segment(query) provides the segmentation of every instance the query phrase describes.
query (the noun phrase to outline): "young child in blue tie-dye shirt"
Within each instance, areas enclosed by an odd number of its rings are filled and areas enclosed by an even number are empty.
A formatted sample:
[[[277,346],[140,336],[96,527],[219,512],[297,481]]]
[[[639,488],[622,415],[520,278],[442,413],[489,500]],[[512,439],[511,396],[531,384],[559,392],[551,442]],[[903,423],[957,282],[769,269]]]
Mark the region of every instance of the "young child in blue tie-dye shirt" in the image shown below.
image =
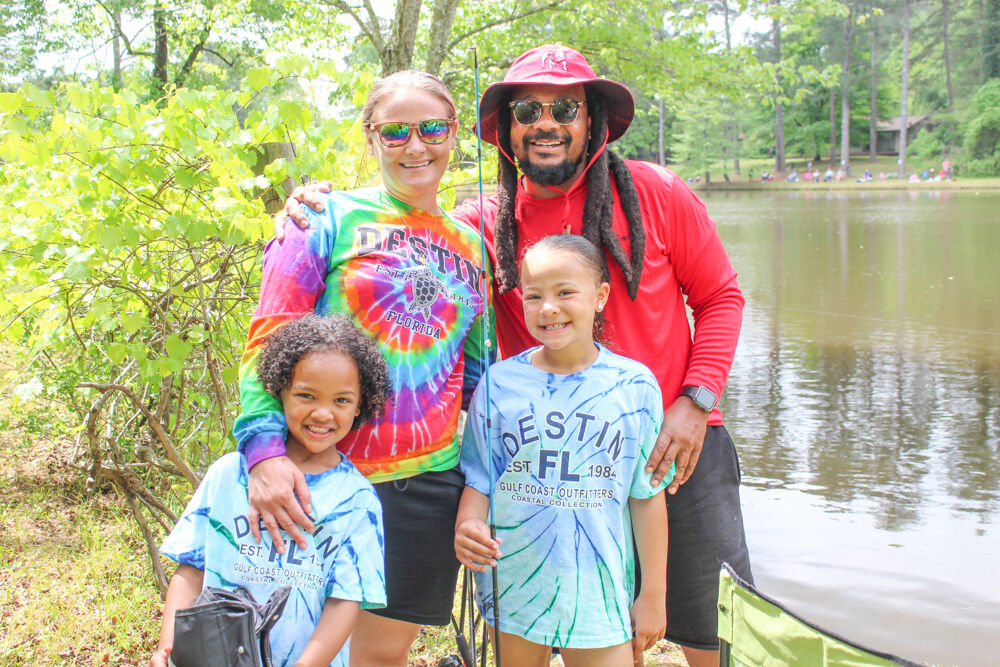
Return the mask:
[[[609,296],[609,284],[602,281],[602,259],[596,247],[581,236],[559,235],[544,238],[525,252],[520,277],[526,326],[542,344],[491,367],[488,382],[481,380],[468,414],[461,455],[466,484],[457,519],[455,545],[459,561],[476,572],[477,598],[483,617],[492,625],[497,604],[502,666],[547,666],[552,645],[558,647],[566,667],[593,665],[628,667],[663,636],[665,625],[667,526],[665,501],[642,468],[654,446],[663,415],[657,380],[643,364],[615,354],[595,341],[603,325],[602,312]],[[641,588],[634,597],[635,552],[641,569]],[[487,523],[491,501],[497,539],[491,539]],[[493,600],[492,576],[497,579],[498,601]]]
[[[159,646],[150,661],[150,667],[164,667],[173,648],[175,611],[191,605],[206,586],[230,589],[245,587],[263,604],[278,587],[292,587],[282,614],[269,633],[272,664],[279,666],[347,666],[347,650],[343,650],[360,608],[382,607],[386,603],[381,506],[373,488],[352,463],[337,450],[337,442],[354,429],[383,412],[390,389],[387,365],[375,344],[344,317],[308,315],[278,328],[265,342],[256,371],[262,387],[280,400],[289,431],[285,440],[288,455],[304,474],[313,499],[316,531],[306,535],[309,548],[301,549],[287,539],[288,550],[279,554],[265,530],[261,544],[254,541],[248,522],[247,467],[245,458],[236,452],[225,455],[210,467],[178,523],[163,544],[162,552],[179,564],[167,591]]]

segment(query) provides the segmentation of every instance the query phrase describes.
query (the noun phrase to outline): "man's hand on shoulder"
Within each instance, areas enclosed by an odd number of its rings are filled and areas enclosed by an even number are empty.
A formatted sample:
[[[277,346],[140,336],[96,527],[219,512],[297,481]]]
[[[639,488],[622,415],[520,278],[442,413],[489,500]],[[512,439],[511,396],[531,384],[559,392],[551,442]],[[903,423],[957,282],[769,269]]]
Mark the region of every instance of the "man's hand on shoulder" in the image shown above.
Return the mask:
[[[304,229],[308,227],[309,223],[301,204],[305,204],[317,212],[321,212],[323,207],[321,194],[330,192],[333,184],[329,181],[319,181],[295,187],[286,201],[282,210],[275,216],[274,225],[274,236],[280,243],[284,238],[284,224],[287,219],[292,219],[300,228]]]

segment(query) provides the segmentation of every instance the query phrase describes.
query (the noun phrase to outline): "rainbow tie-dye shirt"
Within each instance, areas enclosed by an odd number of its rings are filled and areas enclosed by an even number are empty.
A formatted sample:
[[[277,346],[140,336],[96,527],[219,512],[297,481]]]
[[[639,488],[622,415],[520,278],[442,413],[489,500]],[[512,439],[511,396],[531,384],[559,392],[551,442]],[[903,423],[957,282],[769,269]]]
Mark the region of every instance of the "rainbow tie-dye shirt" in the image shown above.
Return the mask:
[[[630,610],[633,599],[635,564],[629,498],[647,499],[662,491],[673,477],[673,467],[659,487],[650,486],[651,475],[642,469],[655,443],[663,413],[659,386],[646,366],[600,347],[597,360],[583,371],[569,375],[550,374],[531,365],[530,356],[538,347],[496,364],[490,370],[490,396],[487,404],[484,380],[476,392],[468,413],[460,462],[467,485],[490,497],[502,555],[496,570],[499,595],[500,630],[542,645],[576,648],[597,648],[617,645],[631,640]],[[477,601],[484,618],[493,625],[492,572],[475,573]]]
[[[284,242],[271,241],[265,251],[259,304],[251,320],[249,335],[240,370],[241,414],[234,425],[234,435],[251,466],[261,459],[283,454],[286,426],[280,402],[264,390],[255,376],[260,343],[283,323],[310,312],[345,314],[375,339],[389,364],[394,392],[385,416],[347,435],[338,446],[372,482],[398,479],[425,472],[451,469],[458,463],[458,420],[464,397],[473,393],[487,361],[483,343],[482,259],[478,232],[448,216],[435,216],[410,206],[378,188],[324,194],[324,210],[318,214],[305,207],[311,225],[305,231],[286,223]],[[485,284],[490,284],[488,263]]]

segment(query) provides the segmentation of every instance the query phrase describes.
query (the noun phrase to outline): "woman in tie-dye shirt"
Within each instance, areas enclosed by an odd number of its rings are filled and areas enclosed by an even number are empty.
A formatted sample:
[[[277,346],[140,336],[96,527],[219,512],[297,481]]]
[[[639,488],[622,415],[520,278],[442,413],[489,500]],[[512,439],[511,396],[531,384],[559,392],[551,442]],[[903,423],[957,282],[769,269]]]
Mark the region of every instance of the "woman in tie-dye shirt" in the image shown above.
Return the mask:
[[[345,437],[338,448],[374,483],[384,509],[387,608],[361,614],[351,639],[351,664],[405,664],[408,649],[422,624],[442,625],[449,622],[459,564],[451,547],[456,511],[465,482],[459,470],[458,421],[487,361],[483,330],[483,286],[490,284],[477,233],[438,208],[437,190],[455,144],[455,106],[444,84],[428,74],[406,70],[381,80],[374,85],[362,114],[370,153],[377,159],[383,183],[380,187],[325,194],[322,212],[311,214],[307,231],[287,224],[283,242],[271,241],[265,252],[259,303],[253,317],[240,371],[241,414],[233,430],[250,469],[251,528],[259,532],[263,525],[280,545],[283,537],[302,540],[296,524],[310,529],[308,489],[283,452],[286,427],[280,405],[256,380],[256,362],[261,341],[287,321],[308,312],[345,314],[375,339],[389,364],[395,391],[385,416]]]

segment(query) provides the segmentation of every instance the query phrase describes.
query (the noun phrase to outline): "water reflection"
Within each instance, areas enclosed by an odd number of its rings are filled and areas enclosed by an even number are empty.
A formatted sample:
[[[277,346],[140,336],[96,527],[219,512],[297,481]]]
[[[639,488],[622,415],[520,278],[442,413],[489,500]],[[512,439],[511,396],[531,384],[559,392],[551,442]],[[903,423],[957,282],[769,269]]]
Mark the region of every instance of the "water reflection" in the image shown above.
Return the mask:
[[[750,534],[756,569],[795,598],[805,589],[805,604],[836,620],[838,610],[863,609],[870,602],[860,591],[893,596],[899,592],[858,566],[859,559],[884,559],[898,571],[901,560],[910,568],[908,582],[951,593],[956,585],[975,592],[993,629],[1000,626],[1000,584],[983,586],[966,579],[973,574],[940,570],[946,548],[961,545],[970,570],[991,571],[997,566],[1000,513],[1000,305],[1000,195],[956,192],[713,193],[705,200],[738,270],[747,301],[741,340],[722,406],[740,449],[745,484],[749,487],[748,531],[754,532],[753,517],[776,497],[784,498],[779,511],[791,519],[806,505],[835,517],[845,527],[844,540],[822,555],[800,553],[820,578],[833,570],[854,592],[839,591],[839,604],[831,605],[822,585],[786,578],[792,563],[785,549],[796,534],[783,519],[760,513],[757,536]],[[887,646],[881,635],[871,643],[917,659],[978,664],[986,655],[935,640],[939,633],[914,630],[941,616],[931,610],[943,603],[954,632],[969,633],[984,622],[977,601],[959,598],[934,604],[907,588],[911,607],[891,626],[840,619],[863,633],[880,626],[904,646]],[[937,534],[927,544],[926,531],[952,525],[954,534]]]

